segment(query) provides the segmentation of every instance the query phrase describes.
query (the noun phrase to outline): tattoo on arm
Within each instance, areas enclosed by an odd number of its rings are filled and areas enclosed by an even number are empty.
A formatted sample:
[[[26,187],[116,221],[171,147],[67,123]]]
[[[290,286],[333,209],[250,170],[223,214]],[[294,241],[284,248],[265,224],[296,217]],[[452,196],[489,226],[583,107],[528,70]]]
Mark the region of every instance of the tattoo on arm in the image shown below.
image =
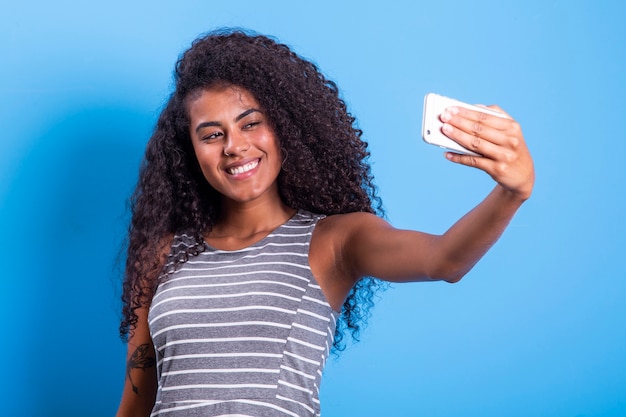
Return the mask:
[[[140,369],[145,372],[147,369],[155,367],[156,363],[155,357],[149,355],[150,345],[146,343],[139,346],[136,349],[130,357],[127,362],[127,375],[128,379],[131,384],[133,392],[138,395],[139,395],[138,387],[134,383],[131,376],[131,370],[136,369]]]

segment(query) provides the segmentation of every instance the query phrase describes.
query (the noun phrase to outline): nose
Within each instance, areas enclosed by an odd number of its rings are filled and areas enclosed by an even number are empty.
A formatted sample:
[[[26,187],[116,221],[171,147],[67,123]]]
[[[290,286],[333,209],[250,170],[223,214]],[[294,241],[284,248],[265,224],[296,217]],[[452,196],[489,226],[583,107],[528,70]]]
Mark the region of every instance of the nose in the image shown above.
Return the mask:
[[[229,133],[226,138],[224,142],[224,149],[223,151],[226,156],[240,155],[246,151],[250,146],[248,141],[245,135],[238,132],[233,133]]]

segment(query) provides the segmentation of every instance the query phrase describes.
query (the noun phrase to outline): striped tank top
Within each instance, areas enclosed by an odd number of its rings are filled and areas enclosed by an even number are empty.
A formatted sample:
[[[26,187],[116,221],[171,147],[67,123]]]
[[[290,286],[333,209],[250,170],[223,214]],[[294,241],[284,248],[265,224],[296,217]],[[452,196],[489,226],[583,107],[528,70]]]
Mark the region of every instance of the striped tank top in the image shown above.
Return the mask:
[[[296,215],[258,242],[244,249],[232,251],[217,250],[205,244],[205,251],[191,257],[174,272],[163,277],[153,297],[148,319],[157,358],[158,392],[152,416],[175,417],[184,416],[295,417],[320,415],[319,391],[322,371],[332,345],[338,313],[331,308],[311,272],[308,261],[309,243],[316,224],[323,217],[300,210]],[[174,238],[173,245],[183,245],[191,238],[181,233]]]

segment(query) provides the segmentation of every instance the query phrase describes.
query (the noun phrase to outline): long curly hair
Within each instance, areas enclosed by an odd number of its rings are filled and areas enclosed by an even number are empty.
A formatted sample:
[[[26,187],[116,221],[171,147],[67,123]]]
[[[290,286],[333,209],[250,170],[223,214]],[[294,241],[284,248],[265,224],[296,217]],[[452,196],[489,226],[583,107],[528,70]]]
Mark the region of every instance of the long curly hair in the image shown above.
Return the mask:
[[[382,203],[377,195],[368,161],[369,153],[354,119],[349,113],[335,83],[324,76],[313,63],[301,58],[286,46],[269,37],[242,30],[222,29],[197,38],[177,62],[174,75],[175,89],[161,113],[153,133],[147,145],[136,188],[130,199],[132,217],[126,248],[127,254],[123,286],[120,334],[125,341],[137,324],[137,308],[149,306],[160,276],[175,269],[190,258],[204,250],[204,235],[211,230],[219,214],[221,198],[202,175],[191,144],[186,98],[214,85],[233,85],[245,88],[252,93],[266,113],[278,137],[284,162],[278,180],[280,196],[288,207],[329,215],[353,212],[370,212],[382,215]],[[335,335],[334,349],[341,350],[345,347],[344,334],[349,333],[356,340],[373,304],[373,297],[382,282],[367,276],[356,283],[344,303]],[[162,256],[173,235],[181,231],[192,238],[192,243],[170,253],[168,260]]]

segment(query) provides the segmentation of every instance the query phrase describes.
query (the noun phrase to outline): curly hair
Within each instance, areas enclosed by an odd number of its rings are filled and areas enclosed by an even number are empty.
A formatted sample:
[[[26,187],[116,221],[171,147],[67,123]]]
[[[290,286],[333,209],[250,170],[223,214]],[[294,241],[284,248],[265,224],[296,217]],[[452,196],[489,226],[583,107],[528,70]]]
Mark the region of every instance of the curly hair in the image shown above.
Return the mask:
[[[367,144],[361,139],[362,131],[355,126],[355,118],[349,114],[345,102],[340,98],[337,86],[320,72],[315,64],[302,58],[272,38],[241,30],[221,29],[196,39],[190,48],[179,57],[174,73],[175,89],[161,113],[147,146],[135,190],[130,199],[132,218],[129,228],[126,263],[123,286],[120,334],[125,341],[138,322],[136,309],[149,306],[160,277],[204,250],[204,235],[212,229],[220,211],[219,196],[202,175],[191,144],[186,98],[216,85],[232,85],[245,88],[255,97],[269,118],[278,138],[284,162],[278,180],[280,196],[288,207],[329,215],[353,212],[382,213],[382,203],[376,192],[368,160]],[[366,277],[358,281],[345,300],[335,335],[334,349],[341,350],[345,347],[344,333],[349,333],[358,341],[360,325],[368,318],[374,294],[381,284],[377,279]],[[169,244],[168,238],[181,231],[192,238],[192,243],[170,253],[169,258],[164,261],[162,254]]]

